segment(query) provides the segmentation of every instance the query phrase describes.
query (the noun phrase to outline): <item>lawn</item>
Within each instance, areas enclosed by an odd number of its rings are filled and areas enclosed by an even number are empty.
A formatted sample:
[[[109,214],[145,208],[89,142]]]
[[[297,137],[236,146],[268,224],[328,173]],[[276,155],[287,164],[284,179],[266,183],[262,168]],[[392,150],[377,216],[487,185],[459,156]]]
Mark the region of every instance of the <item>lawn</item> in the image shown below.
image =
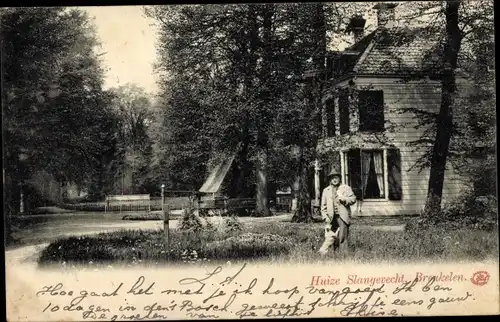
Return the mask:
[[[39,258],[39,266],[110,265],[128,266],[145,265],[163,265],[167,262],[181,263],[220,262],[255,261],[304,263],[318,260],[317,250],[323,241],[323,224],[305,224],[285,222],[242,222],[233,218],[226,218],[222,225],[203,224],[198,231],[185,231],[178,229],[171,231],[171,249],[168,255],[163,242],[163,231],[122,231],[91,236],[64,238],[56,241],[43,250]],[[429,261],[433,262],[496,259],[498,252],[498,231],[483,231],[475,229],[447,230],[440,228],[430,228],[424,231],[383,231],[364,225],[352,226],[348,251],[337,255],[335,259],[359,262],[402,262]]]

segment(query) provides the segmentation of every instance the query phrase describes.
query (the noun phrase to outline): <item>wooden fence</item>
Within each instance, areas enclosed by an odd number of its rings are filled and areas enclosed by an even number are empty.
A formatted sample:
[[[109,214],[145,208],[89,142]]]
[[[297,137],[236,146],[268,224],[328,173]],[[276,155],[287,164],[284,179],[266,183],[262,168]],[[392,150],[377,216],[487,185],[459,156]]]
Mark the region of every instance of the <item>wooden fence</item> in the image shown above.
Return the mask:
[[[144,211],[151,212],[151,198],[149,194],[142,194],[138,195],[112,195],[106,196],[105,203],[105,212],[112,211]]]
[[[59,205],[63,208],[82,212],[87,211],[99,212],[103,211],[107,213],[114,212],[149,212],[162,210],[162,197],[153,197],[148,194],[140,194],[136,195],[112,195],[106,196],[105,201],[97,202],[85,202]],[[192,195],[181,194],[179,193],[172,196],[165,196],[165,204],[168,205],[170,210],[181,210],[190,207],[209,210],[220,210],[225,211],[237,209],[254,209],[257,201],[253,198],[239,198],[231,199],[220,197],[202,198],[198,200]]]
[[[106,212],[119,211],[158,211],[162,210],[162,197],[151,197],[148,195],[142,195],[145,197],[139,197],[140,195],[126,195],[122,196],[114,196],[106,200]],[[179,210],[187,208],[192,205],[192,199],[188,195],[183,197],[165,197],[165,204],[169,205],[170,210]],[[122,198],[115,198],[117,197],[124,197]]]
[[[255,199],[251,198],[228,199],[222,198],[216,198],[214,199],[207,199],[203,200],[203,199],[198,202],[198,207],[201,209],[219,209],[223,210],[240,209],[251,209],[255,208],[256,203]]]

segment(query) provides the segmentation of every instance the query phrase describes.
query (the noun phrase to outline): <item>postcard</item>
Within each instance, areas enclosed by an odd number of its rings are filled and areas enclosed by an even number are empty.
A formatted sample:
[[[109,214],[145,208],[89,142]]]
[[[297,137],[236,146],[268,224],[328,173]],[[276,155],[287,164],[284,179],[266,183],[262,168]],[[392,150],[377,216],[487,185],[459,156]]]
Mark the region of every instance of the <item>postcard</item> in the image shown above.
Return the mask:
[[[492,315],[500,314],[499,247],[496,165],[496,111],[493,0],[453,1],[205,4],[137,6],[7,7],[0,10],[3,130],[6,309],[7,321],[134,321],[153,320]]]

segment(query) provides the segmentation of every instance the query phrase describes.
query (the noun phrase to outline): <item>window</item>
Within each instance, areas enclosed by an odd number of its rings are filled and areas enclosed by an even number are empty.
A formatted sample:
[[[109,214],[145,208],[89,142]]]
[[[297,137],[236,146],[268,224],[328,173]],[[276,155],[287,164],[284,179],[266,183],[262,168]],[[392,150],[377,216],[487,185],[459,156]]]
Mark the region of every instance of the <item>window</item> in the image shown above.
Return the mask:
[[[331,98],[326,101],[326,115],[327,121],[326,119],[327,125],[327,137],[331,137],[335,135],[335,107],[334,100],[335,99]]]
[[[389,149],[385,150],[379,149],[368,150],[362,149],[353,149],[342,153],[344,168],[344,180],[352,189],[354,193],[359,200],[375,199],[401,200],[402,195],[401,186],[401,164],[399,150],[395,149]]]
[[[342,91],[339,97],[339,125],[340,135],[345,134],[349,132],[349,99],[347,91]]]
[[[358,95],[359,121],[359,131],[379,132],[384,130],[384,104],[383,91],[360,91]]]

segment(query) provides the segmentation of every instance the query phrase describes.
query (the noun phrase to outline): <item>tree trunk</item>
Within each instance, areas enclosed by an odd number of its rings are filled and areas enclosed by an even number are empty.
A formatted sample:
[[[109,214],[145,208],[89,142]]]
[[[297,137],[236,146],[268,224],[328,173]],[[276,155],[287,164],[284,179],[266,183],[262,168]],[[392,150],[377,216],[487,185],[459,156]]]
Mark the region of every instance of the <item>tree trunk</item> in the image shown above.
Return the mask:
[[[243,85],[243,89],[240,100],[242,104],[253,99],[255,87],[254,80],[257,59],[256,55],[258,35],[257,14],[257,7],[254,5],[249,5],[247,15],[240,32],[239,52],[240,62],[238,70],[238,81]],[[252,122],[248,107],[242,112],[242,129],[240,133],[239,144],[239,149],[237,159],[238,168],[236,181],[237,193],[238,198],[247,198],[254,195],[254,191],[250,191],[249,181],[251,170],[251,163],[249,159],[251,139],[250,129]],[[236,211],[241,215],[245,214],[247,210],[239,209]]]
[[[293,179],[293,181],[291,185],[292,187],[292,202],[291,209],[294,214],[296,212],[299,197],[300,183],[300,174],[297,174]]]
[[[322,106],[323,78],[325,74],[326,36],[326,23],[324,9],[324,5],[321,3],[314,4],[312,29],[313,33],[312,37],[317,45],[312,57],[313,63],[313,67],[317,74],[306,86],[306,96],[308,100],[306,111],[309,123],[305,130],[310,133],[303,133],[304,138],[301,143],[300,152],[300,158],[299,171],[300,175],[297,204],[297,208],[292,219],[295,222],[309,222],[313,221],[311,205],[310,180],[309,182],[311,172],[310,166],[316,157],[316,148],[322,132],[322,124],[321,120]]]
[[[441,82],[441,103],[436,125],[436,136],[432,152],[427,198],[424,210],[424,215],[431,215],[440,212],[447,159],[453,128],[453,107],[456,89],[456,77],[455,70],[457,66],[457,59],[461,44],[462,34],[459,28],[459,12],[460,1],[447,1],[445,10],[446,22],[446,41],[443,52],[443,66]]]
[[[258,124],[256,145],[257,151],[256,174],[257,178],[256,185],[257,190],[256,197],[256,212],[261,216],[269,216],[268,183],[268,168],[267,164],[268,158],[268,134],[266,130],[270,121],[270,115],[269,111],[272,107],[273,100],[271,95],[273,87],[270,81],[272,77],[271,72],[272,71],[271,64],[273,58],[272,33],[272,27],[274,12],[274,4],[267,4],[260,7],[262,15],[263,23],[261,42],[262,50],[262,61],[261,72],[259,73],[260,83],[259,108],[257,124]]]
[[[237,170],[236,187],[236,194],[237,198],[246,198],[250,196],[252,192],[248,191],[249,188],[246,182],[249,177],[250,173],[250,164],[248,160],[248,142],[246,142],[248,139],[248,135],[246,138],[245,136],[241,139],[244,140],[242,145],[241,150],[237,158],[237,162],[238,166]]]
[[[267,166],[267,151],[262,150],[258,152],[256,172],[257,176],[256,195],[256,213],[260,216],[269,216],[269,210],[268,189]]]
[[[302,146],[300,149],[300,167],[298,179],[297,204],[292,218],[292,222],[301,222],[305,223],[312,222],[313,220],[311,209],[311,199],[309,185],[309,171],[308,164],[305,160],[304,155],[304,149]]]

